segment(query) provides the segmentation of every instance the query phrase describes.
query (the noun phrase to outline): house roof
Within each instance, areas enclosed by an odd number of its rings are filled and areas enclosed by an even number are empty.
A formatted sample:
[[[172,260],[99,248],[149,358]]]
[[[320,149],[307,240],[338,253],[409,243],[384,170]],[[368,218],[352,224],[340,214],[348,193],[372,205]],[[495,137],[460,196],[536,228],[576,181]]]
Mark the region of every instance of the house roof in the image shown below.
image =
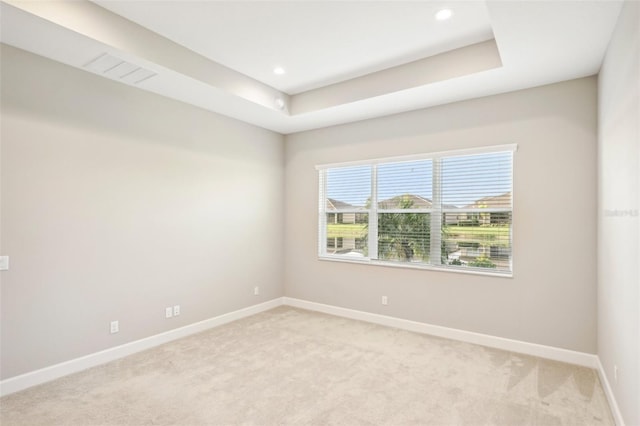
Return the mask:
[[[326,206],[327,211],[335,210],[340,209],[346,209],[352,208],[356,207],[348,203],[330,198],[327,198],[327,208]]]
[[[466,206],[463,208],[474,209],[483,209],[508,208],[512,206],[512,197],[511,192],[507,192],[500,195],[485,197],[481,198]]]

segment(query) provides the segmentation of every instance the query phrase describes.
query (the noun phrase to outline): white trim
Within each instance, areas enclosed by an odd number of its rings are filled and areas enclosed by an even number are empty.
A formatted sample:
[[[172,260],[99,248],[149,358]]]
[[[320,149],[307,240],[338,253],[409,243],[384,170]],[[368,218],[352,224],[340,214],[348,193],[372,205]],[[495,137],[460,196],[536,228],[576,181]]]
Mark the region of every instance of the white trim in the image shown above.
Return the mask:
[[[442,258],[444,254],[442,247],[442,236],[443,232],[442,221],[442,183],[443,179],[442,174],[442,158],[434,158],[432,162],[432,212],[430,216],[430,243],[429,251],[430,255],[429,264],[436,266],[442,265]]]
[[[364,160],[358,160],[345,162],[316,165],[316,170],[322,170],[330,168],[380,164],[381,163],[389,163],[425,160],[446,156],[463,156],[468,155],[510,151],[517,152],[518,144],[505,144],[503,145],[498,145],[482,147],[443,151],[419,154],[400,156],[379,158]]]
[[[318,256],[318,260],[323,261],[351,263],[396,268],[425,270],[441,272],[448,272],[497,277],[504,278],[513,278],[513,274],[511,271],[497,272],[488,272],[494,270],[489,268],[474,268],[466,266],[444,265],[436,265],[424,263],[395,262],[391,261],[382,261],[368,257],[349,257],[344,255],[334,254],[323,254]]]
[[[607,377],[606,373],[599,357],[597,357],[597,369],[600,380],[605,394],[609,404],[616,426],[625,426],[624,420]]]
[[[374,164],[371,167],[371,189],[370,200],[371,200],[368,218],[368,228],[367,249],[370,259],[378,259],[378,191],[377,187],[378,183],[378,166]]]
[[[413,321],[377,314],[317,303],[289,297],[283,297],[283,304],[290,306],[368,322],[385,326],[393,327],[409,331],[441,337],[480,345],[544,358],[592,368],[596,368],[598,360],[596,355],[532,343],[504,338],[430,324]]]
[[[319,255],[326,254],[327,235],[326,198],[326,173],[322,171],[318,173],[319,179],[319,199],[318,208],[319,206],[318,215],[319,226],[318,233],[318,251]]]
[[[40,384],[105,363],[181,338],[190,335],[265,311],[283,305],[283,298],[277,298],[269,301],[244,308],[195,323],[118,346],[67,361],[0,381],[0,397]]]

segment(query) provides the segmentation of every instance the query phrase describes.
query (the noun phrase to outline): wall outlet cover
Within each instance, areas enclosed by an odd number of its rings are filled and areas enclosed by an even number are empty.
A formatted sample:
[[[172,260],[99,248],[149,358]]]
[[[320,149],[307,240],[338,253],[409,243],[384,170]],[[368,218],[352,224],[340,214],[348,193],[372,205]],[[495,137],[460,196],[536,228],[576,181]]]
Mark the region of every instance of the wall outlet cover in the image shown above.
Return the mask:
[[[0,256],[0,271],[8,270],[9,268],[9,256]]]

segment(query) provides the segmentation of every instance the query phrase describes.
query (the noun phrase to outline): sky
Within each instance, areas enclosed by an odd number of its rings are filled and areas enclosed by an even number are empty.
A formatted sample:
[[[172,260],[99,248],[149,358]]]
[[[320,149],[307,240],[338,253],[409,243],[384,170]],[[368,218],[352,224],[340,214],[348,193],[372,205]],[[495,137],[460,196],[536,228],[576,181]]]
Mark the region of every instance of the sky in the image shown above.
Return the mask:
[[[511,160],[513,152],[502,152],[468,156],[447,157],[442,159],[442,177],[443,203],[460,207],[466,206],[483,197],[499,195],[511,191],[512,173]],[[425,160],[379,164],[377,169],[378,177],[378,200],[380,201],[404,194],[414,194],[432,200],[433,163],[431,159]],[[364,207],[371,192],[371,165],[326,169],[327,197],[354,205]]]

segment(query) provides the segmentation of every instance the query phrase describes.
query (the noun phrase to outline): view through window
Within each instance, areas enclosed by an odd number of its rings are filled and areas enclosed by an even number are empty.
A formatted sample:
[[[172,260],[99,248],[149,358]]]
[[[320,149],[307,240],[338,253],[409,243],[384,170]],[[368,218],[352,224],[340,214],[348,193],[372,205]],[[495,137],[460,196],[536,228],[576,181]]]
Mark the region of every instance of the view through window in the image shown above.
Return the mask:
[[[513,153],[515,146],[502,146],[482,150],[441,153],[403,159],[385,159],[355,164],[320,166],[319,255],[323,258],[404,265],[483,271],[509,274],[512,270],[512,187]]]

